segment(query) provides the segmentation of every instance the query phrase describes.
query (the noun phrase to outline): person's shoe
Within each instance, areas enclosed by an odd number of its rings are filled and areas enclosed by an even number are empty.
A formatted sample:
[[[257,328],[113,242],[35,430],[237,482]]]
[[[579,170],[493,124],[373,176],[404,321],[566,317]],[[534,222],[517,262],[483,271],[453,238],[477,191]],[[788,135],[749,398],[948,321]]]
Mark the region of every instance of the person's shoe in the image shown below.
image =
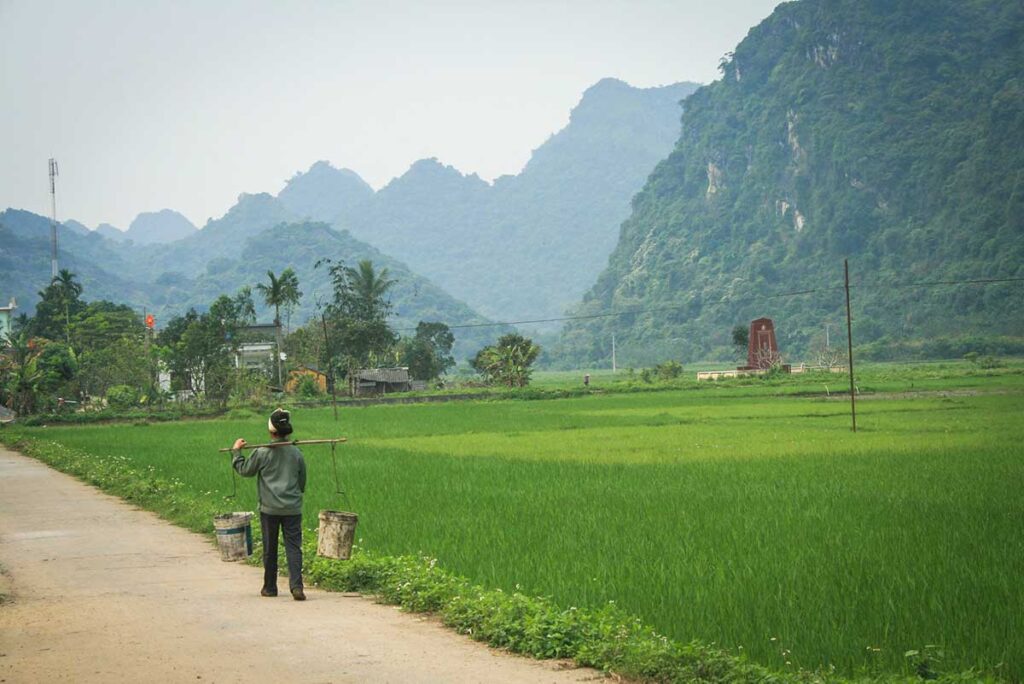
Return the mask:
[[[277,590],[269,590],[265,588],[261,590],[260,595],[263,597],[274,597],[278,596]]]
[[[290,590],[294,600],[298,601],[302,601],[307,600],[302,587],[296,588]]]

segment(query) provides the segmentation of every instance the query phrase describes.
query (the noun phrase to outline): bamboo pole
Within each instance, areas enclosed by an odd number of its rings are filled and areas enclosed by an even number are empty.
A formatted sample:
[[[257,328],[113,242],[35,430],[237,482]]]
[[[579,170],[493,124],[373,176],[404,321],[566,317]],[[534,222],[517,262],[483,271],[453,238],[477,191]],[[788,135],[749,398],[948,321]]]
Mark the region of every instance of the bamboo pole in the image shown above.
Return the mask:
[[[336,438],[334,439],[295,440],[275,442],[262,444],[247,444],[242,447],[244,449],[252,449],[264,447],[271,448],[284,445],[290,445],[331,444],[347,442],[347,438]],[[234,450],[231,448],[220,448],[218,452],[228,452]]]

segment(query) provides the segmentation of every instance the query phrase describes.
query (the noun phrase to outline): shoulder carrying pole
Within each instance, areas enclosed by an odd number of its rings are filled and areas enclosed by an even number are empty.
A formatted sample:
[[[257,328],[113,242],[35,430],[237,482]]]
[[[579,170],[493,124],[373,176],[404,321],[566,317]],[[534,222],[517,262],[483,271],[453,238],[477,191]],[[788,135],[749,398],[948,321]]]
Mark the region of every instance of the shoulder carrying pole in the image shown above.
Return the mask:
[[[254,449],[264,447],[271,448],[286,445],[294,445],[325,444],[333,444],[346,442],[348,438],[335,438],[336,439],[300,440],[284,441],[260,444],[246,444],[242,449]],[[220,448],[218,452],[225,452],[232,451],[232,448]]]

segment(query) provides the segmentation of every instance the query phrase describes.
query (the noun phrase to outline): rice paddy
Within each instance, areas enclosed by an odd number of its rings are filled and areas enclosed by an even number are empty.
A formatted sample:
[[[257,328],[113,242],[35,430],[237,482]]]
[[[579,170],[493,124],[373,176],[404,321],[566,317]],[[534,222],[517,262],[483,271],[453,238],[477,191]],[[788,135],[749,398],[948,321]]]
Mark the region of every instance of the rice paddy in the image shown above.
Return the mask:
[[[360,516],[358,543],[379,553],[427,553],[448,569],[483,585],[551,597],[564,606],[596,606],[612,601],[674,639],[708,641],[778,669],[831,667],[849,673],[909,672],[908,650],[942,652],[941,668],[948,671],[981,668],[1015,681],[1024,675],[1024,377],[1018,368],[988,376],[879,370],[863,385],[900,394],[864,396],[858,406],[858,433],[850,430],[849,402],[803,392],[821,392],[821,380],[798,379],[780,386],[731,384],[539,401],[488,401],[344,408],[336,426],[330,408],[296,410],[297,439],[344,435],[351,441],[338,449],[338,470],[345,496],[336,493],[329,447],[305,449],[310,473],[305,512],[307,528],[314,529],[321,508],[355,510]],[[233,486],[228,456],[216,452],[240,435],[254,442],[265,438],[265,418],[254,414],[241,418],[168,424],[22,428],[24,432],[180,481],[184,501],[206,503],[195,510],[256,508],[254,482],[238,481],[238,499],[225,501]],[[923,388],[956,392],[902,393]]]

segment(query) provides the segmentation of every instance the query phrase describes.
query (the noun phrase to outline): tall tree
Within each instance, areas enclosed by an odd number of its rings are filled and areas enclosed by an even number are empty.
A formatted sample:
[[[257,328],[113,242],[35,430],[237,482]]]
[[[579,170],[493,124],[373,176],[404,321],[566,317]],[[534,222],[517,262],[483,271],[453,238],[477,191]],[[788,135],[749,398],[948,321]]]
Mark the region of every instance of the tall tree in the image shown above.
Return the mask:
[[[408,366],[411,376],[418,380],[433,380],[443,374],[456,363],[451,353],[454,337],[447,325],[439,322],[428,322],[420,321],[417,326],[415,336],[411,339],[404,342],[402,346],[402,357],[404,364]]]
[[[362,320],[384,320],[390,314],[392,306],[386,295],[397,281],[389,278],[389,272],[387,268],[383,268],[377,273],[371,260],[361,260],[356,268],[345,268],[350,292],[350,300],[348,304],[351,314],[356,318]]]
[[[41,300],[36,306],[36,316],[32,319],[31,330],[32,335],[52,340],[62,339],[70,344],[71,330],[71,317],[85,307],[80,298],[83,288],[75,278],[75,274],[63,268],[44,291],[38,292]]]
[[[500,337],[496,344],[481,349],[471,362],[472,367],[492,383],[499,383],[512,387],[523,387],[528,384],[532,371],[531,366],[542,350],[532,340],[516,333],[512,333]]]
[[[72,302],[77,302],[83,290],[81,284],[76,281],[73,273],[66,269],[61,269],[58,274],[53,280],[52,284],[57,287],[60,294],[60,299],[64,306],[65,330],[65,335],[66,341],[70,346],[71,328],[71,308]]]
[[[333,292],[333,301],[326,307],[325,316],[331,338],[328,343],[329,353],[334,359],[333,368],[352,369],[369,364],[373,358],[380,358],[393,347],[396,337],[386,321],[392,307],[386,295],[396,281],[389,278],[387,268],[376,271],[371,261],[365,260],[360,262],[357,268],[346,267],[343,263],[324,260],[316,265],[328,264]]]
[[[239,346],[239,333],[243,327],[253,321],[253,306],[250,288],[244,288],[233,297],[222,295],[212,303],[208,312],[200,315],[191,309],[185,316],[172,319],[156,338],[177,389],[190,389],[196,394],[223,405],[227,400],[232,387],[233,356]]]
[[[256,285],[257,290],[261,293],[266,304],[273,307],[275,313],[274,322],[276,334],[278,387],[283,387],[282,367],[281,358],[282,344],[280,312],[282,307],[290,307],[298,304],[302,293],[298,289],[298,279],[293,269],[289,266],[277,277],[271,270],[267,271],[268,283],[260,283]]]

